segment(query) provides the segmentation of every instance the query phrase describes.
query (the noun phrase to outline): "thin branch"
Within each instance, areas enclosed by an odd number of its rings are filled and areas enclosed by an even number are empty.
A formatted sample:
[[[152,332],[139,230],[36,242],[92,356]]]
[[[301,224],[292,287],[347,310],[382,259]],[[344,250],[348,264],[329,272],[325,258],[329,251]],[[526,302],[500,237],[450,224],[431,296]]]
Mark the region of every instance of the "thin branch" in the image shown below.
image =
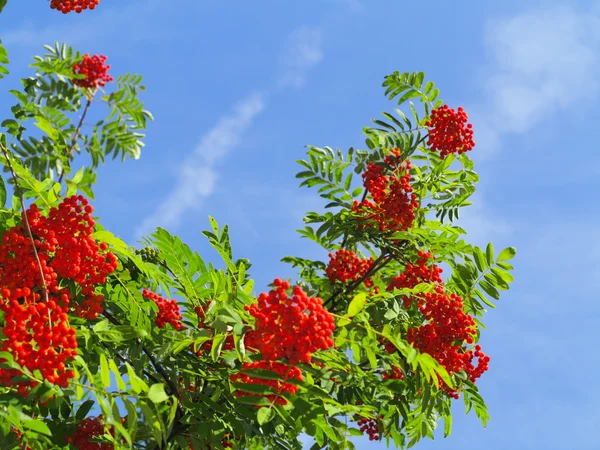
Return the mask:
[[[353,292],[356,288],[368,278],[374,275],[378,271],[387,265],[393,258],[383,251],[380,255],[373,263],[367,272],[362,276],[349,285],[345,290],[339,291],[333,294],[329,299],[324,302],[324,305],[330,302],[331,306],[331,310],[333,310],[335,306],[335,301],[338,296],[343,292],[344,295],[348,295]],[[387,258],[384,262],[384,259],[387,255]]]
[[[156,371],[163,379],[166,383],[170,390],[170,395],[177,396],[178,392],[177,388],[171,379],[162,366],[158,362],[154,357],[147,347],[142,343],[141,339],[138,338],[137,341],[141,346],[142,350],[146,355],[149,359],[151,364]],[[115,325],[121,325],[119,321],[108,311],[104,309],[103,314],[109,321]]]
[[[1,143],[0,147],[5,157],[13,178],[15,185],[15,192],[20,201],[25,227],[28,234],[36,261],[40,276],[42,291],[47,304],[49,300],[43,270],[36,247],[35,242],[29,223],[27,215],[23,196],[20,190],[20,187],[18,182],[18,178],[11,163],[8,151]]]
[[[88,97],[81,117],[77,127],[70,147],[67,151],[67,156],[70,160],[72,158],[75,147],[77,143],[82,126],[87,113],[91,105],[93,97]],[[61,183],[65,173],[64,167],[63,170],[58,180],[59,183]]]

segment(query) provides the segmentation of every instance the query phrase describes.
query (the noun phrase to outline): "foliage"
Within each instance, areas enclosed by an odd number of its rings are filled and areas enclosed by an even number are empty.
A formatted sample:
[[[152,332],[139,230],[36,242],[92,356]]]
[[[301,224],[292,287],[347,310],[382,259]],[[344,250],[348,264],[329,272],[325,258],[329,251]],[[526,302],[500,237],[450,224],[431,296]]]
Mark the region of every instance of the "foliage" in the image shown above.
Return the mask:
[[[95,291],[104,296],[103,313],[92,321],[70,314],[70,324],[76,331],[79,355],[69,363],[76,375],[63,389],[17,363],[10,352],[0,353],[0,369],[16,369],[20,374],[0,390],[0,441],[4,448],[58,449],[75,448],[68,441],[85,419],[101,413],[104,433],[93,438],[120,448],[158,449],[195,448],[302,448],[297,437],[304,432],[316,440],[314,448],[353,449],[352,437],[362,435],[355,422],[373,420],[377,438],[398,448],[411,447],[426,436],[431,439],[440,419],[447,437],[452,428],[451,401],[460,394],[484,425],[490,419],[483,400],[466,370],[452,371],[408,339],[409,331],[425,324],[417,303],[440,290],[461,296],[464,313],[473,316],[478,329],[486,307],[491,307],[513,280],[509,261],[516,253],[511,247],[496,254],[491,243],[483,250],[464,241],[465,230],[455,224],[461,208],[468,206],[478,180],[473,161],[467,155],[440,157],[426,143],[430,113],[441,105],[439,90],[420,73],[395,73],[385,78],[386,95],[399,106],[365,129],[366,148],[347,150],[310,146],[297,177],[328,201],[327,212],[308,212],[305,217],[306,227],[298,232],[328,252],[344,249],[374,257],[367,272],[345,284],[325,276],[326,262],[287,257],[283,260],[299,268],[299,284],[310,297],[320,297],[335,321],[334,346],[314,353],[308,362],[298,363],[304,379],[288,379],[296,394],[273,391],[273,385],[285,384],[281,375],[263,368],[246,371],[253,379],[278,383],[240,383],[231,378],[249,363],[262,360],[253,339],[255,319],[249,307],[256,303],[247,259],[234,259],[227,226],[220,227],[212,216],[205,236],[223,260],[225,269],[217,269],[177,237],[160,228],[145,239],[143,249],[134,249],[96,223],[93,238],[117,256],[118,266]],[[56,44],[32,64],[35,76],[21,80],[23,89],[10,91],[19,102],[12,107],[12,117],[3,121],[0,137],[5,172],[0,191],[0,234],[22,223],[20,196],[31,201],[45,215],[69,196],[80,193],[92,198],[97,166],[109,156],[140,158],[143,132],[152,116],[138,98],[144,89],[140,75],[119,76],[112,92],[74,87],[72,66],[83,56],[65,44]],[[390,161],[411,161],[410,184],[419,201],[413,225],[404,230],[370,227],[353,205],[373,197],[367,187],[354,184],[353,176],[380,167],[392,178],[395,165],[383,162],[390,155]],[[413,286],[390,289],[391,281],[417,264],[419,251],[432,251],[436,264],[446,263],[451,270],[443,283],[424,279]],[[161,304],[141,294],[144,289],[179,298],[183,329],[155,326]],[[88,128],[83,118],[99,102],[108,105],[109,115]],[[92,165],[72,174],[71,164],[78,153],[89,154]],[[25,397],[17,392],[14,384],[32,380],[35,386]],[[7,53],[0,44],[0,76],[6,73]],[[6,206],[6,184],[13,183],[13,203]],[[479,329],[472,343],[456,342],[463,352],[478,340]],[[281,404],[268,399],[283,397]],[[401,377],[389,377],[394,369]],[[238,396],[240,390],[254,395]]]

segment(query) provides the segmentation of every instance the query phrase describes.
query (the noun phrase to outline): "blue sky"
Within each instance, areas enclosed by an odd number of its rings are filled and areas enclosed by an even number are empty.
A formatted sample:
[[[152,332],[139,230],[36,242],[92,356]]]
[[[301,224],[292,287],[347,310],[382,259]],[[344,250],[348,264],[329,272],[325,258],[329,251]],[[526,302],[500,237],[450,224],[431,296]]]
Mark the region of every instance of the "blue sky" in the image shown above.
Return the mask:
[[[207,215],[230,225],[235,256],[251,258],[258,290],[277,276],[293,276],[293,271],[278,261],[288,255],[326,259],[326,254],[295,234],[305,212],[323,206],[313,191],[297,189],[295,160],[303,156],[306,144],[337,147],[364,146],[361,130],[374,116],[395,106],[385,100],[380,86],[383,76],[395,70],[422,71],[441,88],[443,99],[452,106],[463,105],[474,121],[476,148],[470,153],[482,178],[472,207],[463,213],[462,222],[476,245],[493,241],[497,250],[511,244],[518,248],[514,286],[488,315],[481,345],[491,357],[490,369],[478,383],[493,417],[485,430],[473,415],[464,417],[462,403],[456,402],[453,436],[420,443],[420,449],[542,449],[571,450],[600,449],[597,372],[600,367],[598,352],[600,265],[599,213],[596,207],[600,174],[598,146],[600,51],[600,8],[591,1],[545,1],[409,2],[385,0],[306,0],[301,2],[265,0],[259,2],[191,0],[102,0],[97,11],[65,16],[50,10],[43,0],[12,0],[0,18],[0,35],[10,54],[12,75],[2,82],[0,109],[5,117],[13,100],[4,92],[17,86],[33,54],[42,54],[42,44],[64,40],[82,52],[107,54],[113,75],[128,72],[143,73],[148,90],[143,99],[157,120],[149,126],[145,150],[140,161],[112,162],[100,169],[94,206],[104,225],[133,245],[141,232],[164,225],[209,260],[218,260],[199,232],[208,227]],[[384,448],[383,444],[356,441],[359,449]]]

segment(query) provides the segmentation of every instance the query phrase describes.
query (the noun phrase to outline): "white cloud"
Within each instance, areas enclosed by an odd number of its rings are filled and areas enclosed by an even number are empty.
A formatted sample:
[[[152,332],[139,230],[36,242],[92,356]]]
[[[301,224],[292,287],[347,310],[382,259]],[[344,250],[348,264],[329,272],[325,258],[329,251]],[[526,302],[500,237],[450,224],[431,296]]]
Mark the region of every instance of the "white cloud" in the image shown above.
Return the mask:
[[[476,136],[477,145],[481,144],[489,150],[496,150],[498,138],[504,133],[524,133],[552,114],[578,105],[598,92],[600,69],[600,16],[590,12],[579,12],[564,4],[530,11],[514,17],[494,20],[488,23],[485,36],[486,47],[493,60],[485,87],[488,102],[480,108],[480,113],[473,123],[484,130]]]
[[[467,107],[474,128],[478,161],[485,160],[499,149],[502,136],[511,133],[525,133],[554,114],[579,106],[598,92],[600,87],[600,16],[593,12],[577,11],[568,6],[560,5],[531,10],[516,16],[490,21],[487,25],[485,35],[487,54],[491,55],[491,63],[486,69],[487,76],[483,87],[487,101],[483,104]],[[490,217],[490,212],[482,207],[468,207],[460,221],[477,241],[498,233],[505,234],[510,232],[510,225],[500,224]]]
[[[323,60],[322,41],[322,32],[319,28],[303,27],[293,32],[288,41],[287,46],[281,59],[281,74],[278,81],[278,87],[282,88],[289,87],[299,88],[303,86],[305,82],[307,72],[316,65]]]
[[[219,175],[214,166],[239,144],[241,138],[246,130],[251,127],[255,119],[263,110],[265,106],[264,94],[254,93],[245,99],[236,106],[232,113],[220,119],[215,126],[202,137],[199,144],[195,149],[184,161],[177,176],[178,182],[172,190],[153,213],[144,219],[136,231],[136,236],[141,236],[150,232],[157,226],[168,228],[176,228],[187,210],[199,208],[202,199],[207,198],[213,193]]]
[[[186,158],[181,167],[177,184],[153,213],[144,219],[136,231],[136,237],[148,234],[157,226],[174,229],[179,225],[184,215],[191,209],[197,209],[203,200],[213,193],[218,177],[218,163],[239,144],[243,135],[252,125],[256,117],[264,110],[268,96],[266,92],[252,94],[236,106],[231,114],[223,118],[210,130],[204,134],[195,150]],[[279,79],[276,87],[280,89],[288,87],[298,88],[304,84],[307,72],[322,60],[323,56],[321,48],[321,30],[313,28],[304,27],[296,30],[291,35],[283,57],[280,70],[283,74]]]

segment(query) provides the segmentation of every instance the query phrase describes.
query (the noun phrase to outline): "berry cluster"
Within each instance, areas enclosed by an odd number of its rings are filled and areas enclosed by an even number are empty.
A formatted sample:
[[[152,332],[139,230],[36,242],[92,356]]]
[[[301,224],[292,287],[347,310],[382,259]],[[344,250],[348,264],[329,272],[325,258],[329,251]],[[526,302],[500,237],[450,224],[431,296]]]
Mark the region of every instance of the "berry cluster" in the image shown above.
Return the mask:
[[[431,114],[431,119],[425,124],[429,128],[429,136],[428,145],[431,146],[432,151],[439,151],[442,159],[447,155],[452,153],[456,153],[460,154],[472,150],[474,146],[472,125],[467,123],[468,116],[460,106],[457,111],[444,104],[442,107],[434,109]]]
[[[276,394],[270,394],[266,395],[249,392],[242,390],[237,390],[235,393],[236,397],[251,396],[261,396],[266,398],[272,403],[283,405],[287,405],[287,400],[278,394],[284,393],[295,394],[299,388],[295,385],[284,381],[266,379],[254,377],[243,372],[244,370],[255,369],[267,370],[278,374],[284,380],[294,379],[300,381],[304,381],[301,370],[297,367],[286,364],[277,361],[261,360],[250,363],[244,363],[241,371],[231,376],[231,381],[234,382],[250,384],[257,384],[269,387]]]
[[[391,291],[395,289],[411,289],[421,283],[442,283],[441,275],[442,269],[433,264],[428,265],[430,260],[434,259],[430,252],[419,251],[416,264],[407,264],[403,273],[393,278],[388,285],[387,291]],[[411,299],[408,297],[403,298],[405,308],[410,308]]]
[[[109,82],[114,80],[107,72],[111,65],[105,65],[107,57],[103,55],[94,55],[91,57],[87,54],[85,54],[81,62],[74,64],[72,73],[85,75],[85,78],[81,79],[74,79],[72,84],[85,88],[95,88],[104,86],[104,85]]]
[[[257,303],[244,307],[255,319],[255,328],[246,334],[246,348],[256,350],[261,353],[262,360],[252,363],[244,364],[243,369],[258,368],[277,372],[285,380],[293,378],[303,382],[302,371],[294,365],[301,362],[307,363],[311,362],[313,352],[330,348],[335,343],[331,337],[335,328],[333,316],[324,308],[321,298],[311,298],[298,286],[293,287],[291,299],[288,294],[291,284],[278,278],[273,281],[275,288],[268,293],[261,293],[257,299]],[[293,394],[298,390],[296,385],[252,377],[242,372],[232,376],[232,381],[241,380],[246,383],[252,383],[270,386],[277,392],[285,392]],[[287,400],[278,395],[267,395],[269,401],[287,405]],[[236,392],[236,396],[255,395],[242,390]],[[286,360],[286,364],[276,360]]]
[[[102,310],[101,304],[103,296],[95,294],[95,286],[105,283],[107,275],[117,268],[117,259],[111,252],[103,253],[108,247],[102,242],[99,246],[92,237],[94,222],[90,215],[94,210],[82,196],[73,196],[64,200],[58,207],[51,208],[47,217],[42,216],[36,205],[32,205],[26,212],[39,261],[38,265],[29,235],[22,224],[15,226],[5,232],[0,243],[0,309],[3,313],[1,328],[5,339],[0,344],[0,350],[10,353],[16,362],[31,371],[38,370],[46,380],[65,388],[76,373],[67,369],[65,363],[76,356],[77,343],[75,329],[70,327],[68,314],[71,310],[78,316],[89,319],[95,318]],[[11,385],[11,379],[20,373],[15,369],[0,369],[0,383],[7,386]],[[24,395],[37,383],[31,382],[18,382],[18,391]],[[61,286],[61,280],[70,280],[77,288],[77,297],[67,288]],[[40,267],[43,275],[43,286],[40,274]]]
[[[194,310],[196,312],[198,319],[198,328],[207,330],[212,334],[212,330],[206,325],[205,320],[205,311],[201,307],[197,306]],[[204,342],[203,342],[201,346],[195,351],[196,355],[201,356],[205,352],[210,352],[212,348],[213,341],[214,340],[210,339]],[[226,351],[235,349],[235,344],[234,339],[232,334],[228,334],[225,339],[222,349]],[[194,351],[192,343],[191,349]]]
[[[398,366],[393,366],[391,371],[389,372],[384,372],[382,376],[383,380],[387,380],[394,379],[400,380],[404,379],[404,375],[402,369]]]
[[[311,361],[311,354],[319,350],[325,350],[333,346],[334,342],[331,336],[335,327],[333,318],[323,306],[322,298],[309,298],[300,286],[296,286],[292,289],[293,294],[290,299],[287,292],[290,288],[290,283],[276,278],[273,285],[277,288],[267,293],[261,293],[257,299],[257,303],[245,308],[255,319],[255,329],[252,333],[248,344],[261,352],[263,359],[270,360],[287,359],[291,365],[301,362],[307,363]]]
[[[409,328],[407,335],[407,340],[423,353],[428,353],[438,361],[449,373],[458,372],[462,369],[467,373],[471,381],[475,381],[488,367],[489,358],[477,349],[476,355],[469,351],[464,351],[463,343],[472,344],[475,331],[475,323],[472,317],[464,313],[462,299],[454,294],[447,294],[440,285],[434,293],[425,294],[426,301],[419,307],[428,323],[416,328]],[[473,355],[478,357],[480,362],[477,368],[472,365]],[[454,398],[458,398],[458,393],[447,391]]]
[[[100,0],[51,0],[50,7],[51,9],[55,9],[65,14],[74,11],[77,13],[81,13],[84,10],[88,9],[93,10],[99,4]]]
[[[359,258],[354,252],[341,249],[334,254],[332,253],[329,254],[330,260],[325,272],[331,282],[339,281],[346,284],[349,281],[356,281],[367,273],[372,266],[374,258],[366,259]],[[368,278],[364,282],[365,286],[370,287],[373,285],[372,279]]]
[[[47,218],[41,215],[34,203],[27,213],[32,232],[44,241],[40,243],[40,251],[54,257],[49,265],[57,275],[65,279],[71,279],[80,286],[83,299],[81,303],[74,306],[75,315],[89,320],[94,319],[103,311],[101,304],[103,297],[95,294],[95,286],[105,284],[107,276],[115,271],[118,265],[116,256],[109,252],[104,255],[98,252],[107,250],[106,243],[97,244],[92,235],[95,223],[91,216],[93,208],[83,196],[73,196],[65,199],[57,208],[51,208]]]
[[[383,163],[391,168],[391,174],[386,176],[387,170],[383,166],[370,162],[363,176],[363,184],[373,199],[372,201],[366,199],[361,202],[355,201],[352,207],[352,211],[360,215],[365,219],[375,221],[378,225],[380,231],[386,231],[390,232],[403,231],[409,228],[415,220],[414,210],[418,208],[419,204],[410,184],[410,170],[412,166],[410,161],[402,162],[398,160],[401,152],[397,149],[393,149],[392,154],[385,157]],[[363,228],[368,225],[360,225],[359,229]]]
[[[185,325],[181,322],[182,318],[179,306],[175,299],[169,300],[160,296],[157,294],[152,292],[145,288],[142,293],[142,297],[152,300],[158,307],[158,313],[154,323],[160,328],[163,328],[166,324],[170,324],[174,329],[179,330],[184,329]]]
[[[105,434],[104,427],[102,420],[102,414],[96,418],[87,418],[82,421],[74,432],[72,436],[65,438],[66,442],[70,444],[75,448],[79,450],[113,450],[115,445],[107,443],[92,442],[92,440]]]
[[[370,441],[380,440],[379,429],[379,424],[377,419],[371,418],[361,418],[357,420],[357,424],[360,430],[364,434],[368,434]]]
[[[145,248],[135,250],[135,254],[140,256],[144,262],[152,263],[155,264],[159,264],[161,261],[159,254],[159,252],[156,248],[150,247],[143,247]]]
[[[436,284],[433,292],[423,294],[416,302],[427,323],[417,327],[408,329],[407,340],[421,352],[431,354],[449,373],[458,372],[464,370],[472,382],[480,377],[488,368],[489,357],[482,353],[479,344],[475,348],[475,352],[464,349],[464,343],[470,344],[474,343],[475,325],[474,319],[463,311],[463,303],[461,297],[453,293],[448,293],[444,288],[441,277],[442,269],[428,262],[434,258],[429,252],[419,251],[417,263],[406,265],[405,271],[399,276],[394,277],[389,284],[388,290],[407,288],[413,288],[420,283],[427,282]],[[452,398],[458,398],[458,394],[444,385],[444,389]],[[411,298],[404,298],[404,303],[407,308],[411,305]],[[478,358],[478,365],[474,366],[472,362],[474,357]],[[386,350],[390,352],[395,350],[390,346],[386,346]]]

